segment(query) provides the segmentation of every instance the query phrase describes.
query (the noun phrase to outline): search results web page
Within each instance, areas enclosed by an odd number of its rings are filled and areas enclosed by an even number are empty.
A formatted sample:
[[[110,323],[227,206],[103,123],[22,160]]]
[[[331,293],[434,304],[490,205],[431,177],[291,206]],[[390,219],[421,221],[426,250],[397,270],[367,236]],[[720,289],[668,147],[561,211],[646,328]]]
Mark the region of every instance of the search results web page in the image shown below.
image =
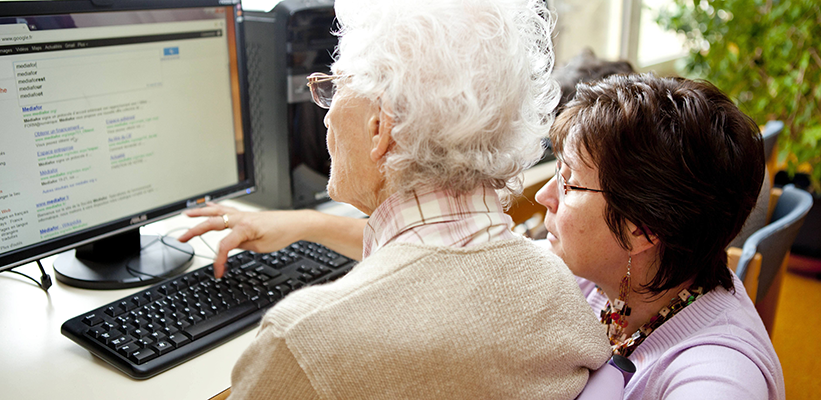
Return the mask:
[[[16,249],[140,213],[237,183],[239,178],[232,98],[229,45],[225,18],[194,21],[38,31],[0,35],[0,253]]]

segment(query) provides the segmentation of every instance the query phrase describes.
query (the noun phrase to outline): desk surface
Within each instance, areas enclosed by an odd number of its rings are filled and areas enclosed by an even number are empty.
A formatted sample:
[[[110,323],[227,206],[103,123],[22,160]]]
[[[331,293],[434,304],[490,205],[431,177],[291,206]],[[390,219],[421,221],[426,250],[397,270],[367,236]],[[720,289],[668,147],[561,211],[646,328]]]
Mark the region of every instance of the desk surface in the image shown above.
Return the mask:
[[[54,281],[47,294],[29,280],[16,274],[0,273],[0,361],[0,397],[14,399],[143,399],[150,397],[179,400],[188,399],[206,400],[230,386],[230,373],[237,359],[254,338],[256,330],[252,330],[179,366],[146,380],[135,380],[127,376],[62,335],[59,330],[63,322],[71,318],[140,290],[136,288],[120,290],[92,290],[75,288],[56,281],[51,265],[56,256],[43,259],[43,265]],[[173,231],[172,237],[180,236],[182,228],[194,226],[200,219],[176,216],[141,228],[142,234],[165,234]],[[206,257],[195,257],[189,271],[209,264],[213,253],[201,240],[195,238],[190,243],[198,254]],[[209,232],[202,237],[214,249],[227,232]],[[16,268],[38,280],[41,274],[35,263]],[[235,201],[226,201],[222,203],[252,211],[254,207]],[[321,211],[350,216],[350,210],[326,208]]]

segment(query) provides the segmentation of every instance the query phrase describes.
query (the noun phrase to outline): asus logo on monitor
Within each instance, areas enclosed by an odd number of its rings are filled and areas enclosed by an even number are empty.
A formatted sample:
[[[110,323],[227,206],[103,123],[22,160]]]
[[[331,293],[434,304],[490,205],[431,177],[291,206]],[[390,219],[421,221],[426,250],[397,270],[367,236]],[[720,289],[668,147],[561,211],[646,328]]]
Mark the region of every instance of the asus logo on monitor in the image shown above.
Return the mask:
[[[130,223],[131,225],[136,224],[143,222],[147,220],[147,214],[143,214],[145,215],[138,216],[131,218]]]

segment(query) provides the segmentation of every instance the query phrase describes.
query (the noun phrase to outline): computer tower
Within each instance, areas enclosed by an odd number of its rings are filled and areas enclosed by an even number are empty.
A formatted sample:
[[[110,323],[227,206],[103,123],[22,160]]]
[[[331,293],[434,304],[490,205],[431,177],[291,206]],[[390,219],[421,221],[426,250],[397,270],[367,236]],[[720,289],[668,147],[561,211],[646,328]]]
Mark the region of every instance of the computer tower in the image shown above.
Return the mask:
[[[245,33],[255,171],[257,191],[241,199],[271,209],[303,208],[328,200],[326,188],[330,165],[325,139],[326,131],[323,121],[326,111],[312,103],[306,77],[313,72],[328,72],[337,39],[331,32],[335,17],[332,0],[270,0],[271,10],[264,9],[266,1],[254,1],[254,7],[262,9],[249,9],[244,3]]]

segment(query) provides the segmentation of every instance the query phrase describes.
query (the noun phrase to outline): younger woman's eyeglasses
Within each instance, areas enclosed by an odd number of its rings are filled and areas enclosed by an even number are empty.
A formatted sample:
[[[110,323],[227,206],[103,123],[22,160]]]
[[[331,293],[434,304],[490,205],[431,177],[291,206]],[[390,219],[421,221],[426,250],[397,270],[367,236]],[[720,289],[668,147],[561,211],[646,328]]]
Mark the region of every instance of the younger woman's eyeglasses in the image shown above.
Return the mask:
[[[555,176],[557,179],[557,183],[558,197],[560,202],[564,203],[568,190],[572,190],[585,191],[593,192],[604,193],[604,191],[599,189],[594,189],[580,186],[572,185],[567,184],[566,180],[561,173],[562,161],[559,159],[557,159]]]

